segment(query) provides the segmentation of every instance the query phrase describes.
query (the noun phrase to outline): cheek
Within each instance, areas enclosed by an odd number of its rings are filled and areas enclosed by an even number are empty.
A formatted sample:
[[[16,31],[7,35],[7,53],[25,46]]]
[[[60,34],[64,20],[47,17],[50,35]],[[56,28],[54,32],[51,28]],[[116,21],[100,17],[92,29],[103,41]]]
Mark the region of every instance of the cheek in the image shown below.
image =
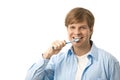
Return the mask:
[[[72,38],[73,33],[72,32],[68,32],[68,39],[71,40]]]
[[[68,31],[68,36],[70,36],[74,33],[72,31]]]
[[[91,35],[91,32],[89,31],[85,31],[87,32],[83,32],[84,36],[86,36],[88,39]]]

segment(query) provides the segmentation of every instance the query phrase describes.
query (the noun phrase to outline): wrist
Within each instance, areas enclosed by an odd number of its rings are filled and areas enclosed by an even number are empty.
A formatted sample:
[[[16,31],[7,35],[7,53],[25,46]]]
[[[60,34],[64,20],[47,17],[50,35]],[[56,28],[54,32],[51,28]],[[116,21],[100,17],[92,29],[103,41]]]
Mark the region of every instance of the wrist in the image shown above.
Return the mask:
[[[52,55],[47,53],[43,53],[42,56],[44,59],[50,59]]]

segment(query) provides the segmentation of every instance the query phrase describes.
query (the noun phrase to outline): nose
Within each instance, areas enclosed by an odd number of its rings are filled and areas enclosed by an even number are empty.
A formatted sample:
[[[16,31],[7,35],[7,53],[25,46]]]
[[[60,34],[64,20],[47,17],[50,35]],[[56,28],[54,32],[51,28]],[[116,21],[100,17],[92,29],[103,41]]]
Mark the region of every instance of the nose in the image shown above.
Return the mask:
[[[78,29],[75,29],[74,33],[77,35],[80,35],[81,33],[82,32]]]

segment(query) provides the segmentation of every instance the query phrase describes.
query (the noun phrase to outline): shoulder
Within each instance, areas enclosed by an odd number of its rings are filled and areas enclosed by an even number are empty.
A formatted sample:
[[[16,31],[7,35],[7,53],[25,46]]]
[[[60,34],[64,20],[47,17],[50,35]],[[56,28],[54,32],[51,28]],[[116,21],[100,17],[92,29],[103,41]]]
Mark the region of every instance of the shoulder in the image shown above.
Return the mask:
[[[91,52],[93,55],[94,56],[95,56],[97,60],[102,61],[108,63],[106,62],[111,62],[115,63],[119,61],[111,54],[114,54],[107,51],[104,49],[98,47],[93,43],[91,50]]]
[[[112,63],[112,62],[115,63],[119,61],[112,55],[113,54],[101,48],[98,48],[98,56],[99,58],[109,62]]]

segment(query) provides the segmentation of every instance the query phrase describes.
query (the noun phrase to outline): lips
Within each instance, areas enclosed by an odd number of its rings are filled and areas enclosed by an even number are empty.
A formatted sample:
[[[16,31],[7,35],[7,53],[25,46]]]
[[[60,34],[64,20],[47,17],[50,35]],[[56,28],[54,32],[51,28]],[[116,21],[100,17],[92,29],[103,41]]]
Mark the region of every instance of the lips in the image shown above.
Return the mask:
[[[76,42],[78,43],[82,38],[83,37],[72,37],[72,39],[78,39],[80,40]]]
[[[82,39],[82,37],[72,37],[73,39],[77,38],[78,39]]]

